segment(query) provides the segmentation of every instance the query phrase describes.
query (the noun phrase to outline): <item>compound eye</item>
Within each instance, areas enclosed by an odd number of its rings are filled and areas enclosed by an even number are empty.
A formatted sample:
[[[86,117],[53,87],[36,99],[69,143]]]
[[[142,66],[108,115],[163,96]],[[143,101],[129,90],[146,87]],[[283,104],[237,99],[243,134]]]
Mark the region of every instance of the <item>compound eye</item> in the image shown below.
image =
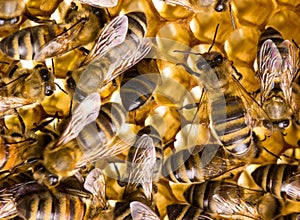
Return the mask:
[[[48,96],[52,95],[54,91],[52,89],[50,85],[46,85],[45,88],[45,95]]]
[[[39,72],[40,75],[43,81],[48,81],[49,79],[49,71],[48,70],[44,68],[45,69],[41,69]]]
[[[217,63],[222,63],[223,61],[223,56],[221,55],[217,55],[214,59],[214,61],[212,62]]]
[[[59,181],[58,178],[58,176],[54,174],[49,174],[48,178],[48,182],[47,185],[50,186],[57,186]]]
[[[224,11],[225,9],[224,5],[222,4],[217,4],[215,8],[215,11],[220,12]]]
[[[278,127],[282,129],[283,129],[287,128],[290,124],[290,121],[288,120],[283,120],[282,122],[278,123]]]
[[[273,123],[269,120],[263,120],[263,126],[268,129],[272,129],[273,125]]]

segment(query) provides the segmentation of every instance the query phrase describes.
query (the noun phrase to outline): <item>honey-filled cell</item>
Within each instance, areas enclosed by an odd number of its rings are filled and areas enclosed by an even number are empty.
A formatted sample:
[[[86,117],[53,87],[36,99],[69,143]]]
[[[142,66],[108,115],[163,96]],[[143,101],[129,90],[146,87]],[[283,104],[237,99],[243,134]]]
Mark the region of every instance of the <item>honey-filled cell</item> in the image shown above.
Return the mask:
[[[167,143],[175,138],[176,133],[177,133],[180,128],[181,124],[181,118],[177,108],[174,106],[163,106],[163,105],[155,108],[149,113],[147,118],[145,120],[145,126],[150,125],[154,127],[158,132],[160,135],[162,139],[163,143]]]
[[[239,80],[242,85],[246,90],[249,94],[251,94],[255,92],[257,92],[260,87],[260,85],[258,77],[256,77],[256,74],[254,70],[250,66],[246,66],[242,65],[237,62],[233,62],[233,64],[236,69],[241,75],[241,79]]]
[[[218,32],[215,41],[218,43],[224,43],[227,38],[228,38],[230,34],[234,29],[229,11],[226,11],[221,13],[214,11],[205,11],[201,12],[198,12],[193,18],[190,22],[190,26],[191,30],[196,38],[201,41],[204,42],[208,43],[212,43],[215,33],[217,25],[219,24]]]
[[[26,3],[26,10],[31,14],[29,15],[35,16],[50,17],[52,14],[57,8],[60,3],[64,1],[62,0],[28,0]]]
[[[58,78],[66,78],[68,72],[71,71],[76,71],[85,58],[87,54],[83,51],[78,49],[76,49],[67,53],[62,56],[56,57],[53,59],[54,63],[54,68],[55,76]]]
[[[177,53],[175,54],[174,54],[174,50],[181,50],[181,44],[186,45],[187,49],[190,44],[192,39],[190,33],[188,25],[185,21],[179,21],[177,22],[168,22],[164,24],[164,25],[160,27],[156,35],[157,43],[160,51],[164,52],[165,53],[173,54],[176,56],[176,57],[181,55]],[[168,40],[170,40],[170,45],[168,41]]]
[[[270,27],[274,28],[282,34],[283,38],[291,41],[294,40],[299,46],[300,42],[300,31],[299,27],[300,21],[300,13],[295,11],[295,10],[284,9],[277,12],[269,18],[266,27]]]
[[[156,10],[157,10],[161,17],[169,21],[174,21],[178,19],[186,18],[191,15],[192,15],[192,12],[186,9],[181,6],[169,4],[164,2],[165,1],[157,0],[152,0],[154,6]]]
[[[293,1],[289,0],[276,0],[276,2],[280,5],[296,6],[299,4],[300,4],[300,1],[298,0],[291,0]]]
[[[243,63],[245,64],[249,64],[253,63],[256,57],[256,53],[259,35],[259,30],[258,32],[256,28],[241,28],[234,30],[228,38],[225,43],[225,50],[229,59],[235,62]]]
[[[178,107],[182,106],[183,100],[188,94],[191,87],[191,82],[192,82],[190,74],[186,72],[183,67],[163,60],[158,60],[157,62],[159,70],[161,74],[161,80],[156,89],[154,93],[155,100],[162,105],[174,105]],[[173,92],[176,91],[176,93]]]
[[[259,26],[261,25],[270,17],[274,10],[275,6],[273,2],[274,1],[266,0],[242,0],[244,1],[236,0],[232,0],[233,4],[232,5],[233,12],[236,17],[242,25],[248,26],[256,25],[254,26]]]

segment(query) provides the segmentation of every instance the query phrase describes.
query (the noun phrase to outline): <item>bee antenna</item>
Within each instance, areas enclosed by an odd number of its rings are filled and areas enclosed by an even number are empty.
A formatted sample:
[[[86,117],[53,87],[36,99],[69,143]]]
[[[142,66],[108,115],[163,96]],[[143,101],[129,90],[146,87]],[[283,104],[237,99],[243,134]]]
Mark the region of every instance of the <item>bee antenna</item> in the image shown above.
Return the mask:
[[[234,30],[236,29],[236,26],[234,18],[232,12],[232,8],[230,2],[229,4],[229,11],[232,25]]]
[[[58,83],[54,82],[55,85],[64,93],[68,95],[68,92],[63,89]]]
[[[217,24],[215,31],[213,40],[211,45],[209,49],[208,50],[208,54],[210,52],[215,42],[218,30],[220,24]]]

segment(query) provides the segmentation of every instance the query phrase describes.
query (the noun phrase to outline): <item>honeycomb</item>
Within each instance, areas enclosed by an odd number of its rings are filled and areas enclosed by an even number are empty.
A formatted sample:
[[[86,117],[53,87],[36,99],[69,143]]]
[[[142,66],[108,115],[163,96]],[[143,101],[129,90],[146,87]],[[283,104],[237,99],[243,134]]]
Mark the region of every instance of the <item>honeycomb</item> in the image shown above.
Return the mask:
[[[300,46],[300,1],[276,0],[229,0],[231,10],[216,12],[212,6],[190,10],[185,7],[160,0],[119,0],[116,6],[105,8],[108,22],[119,15],[137,11],[145,13],[147,21],[147,37],[156,40],[157,49],[167,54],[177,50],[186,51],[187,48],[202,54],[208,51],[213,43],[212,51],[218,51],[227,58],[242,76],[240,83],[248,94],[254,97],[261,85],[257,76],[257,47],[260,35],[269,27],[278,30],[285,39]],[[198,104],[203,92],[203,85],[182,66],[171,59],[156,59],[159,80],[150,100],[135,110],[126,113],[127,132],[135,134],[143,127],[150,125],[159,133],[163,148],[164,161],[175,153],[193,146],[205,146],[211,139],[208,128],[199,124],[194,130],[189,123],[197,117],[205,117],[202,108],[183,108],[190,104]],[[6,137],[15,134],[29,135],[32,130],[36,138],[42,137],[43,133],[63,133],[57,125],[62,120],[72,115],[71,106],[74,94],[67,89],[67,81],[70,72],[77,70],[97,40],[92,38],[82,44],[86,35],[76,36],[82,45],[63,54],[41,61],[54,73],[56,88],[54,93],[24,107],[17,107],[1,118],[2,143],[0,154],[5,163],[4,155],[8,153],[15,158],[14,166],[1,169],[1,190],[5,189],[5,179],[8,173],[17,176],[22,171],[34,170],[28,162],[33,158],[40,158],[41,152],[45,151],[46,146],[30,146],[24,150],[8,144],[11,149],[7,151]],[[296,158],[280,157],[284,152],[297,151],[300,145],[300,125],[292,120],[290,124],[284,131],[274,129],[268,136],[261,125],[252,129],[263,147],[258,157],[250,161],[244,158],[245,163],[241,168],[216,177],[219,179],[236,184],[247,189],[262,190],[251,178],[251,174],[258,166],[273,163],[298,164],[299,155],[291,155]],[[6,27],[0,28],[1,39],[11,35],[17,30],[41,24],[49,25],[49,21],[54,19],[58,23],[64,23],[64,15],[72,2],[65,0],[27,0],[23,9],[15,10],[21,21],[10,30]],[[202,212],[206,214],[202,219],[273,219],[277,216],[300,213],[299,198],[300,191],[298,178],[296,188],[299,201],[279,199],[277,204],[272,196],[259,198],[260,204],[254,204],[260,215],[253,213],[247,214],[247,210],[243,210],[244,215],[213,213],[209,213],[209,209]],[[97,219],[114,219],[116,201],[126,200],[123,196],[125,189],[118,184],[115,165],[121,160],[124,164],[129,153],[127,148],[114,157],[97,161],[96,166],[101,168],[105,175],[105,198],[108,204],[105,210],[98,210]],[[174,204],[185,204],[186,200],[183,192],[193,183],[174,183],[161,175],[153,185],[153,196],[150,207],[156,212],[157,219],[173,219],[167,215],[167,206]],[[16,64],[19,69],[33,69],[38,62],[30,60],[15,60],[1,53],[0,63],[2,83]],[[108,83],[98,90],[101,98],[101,104],[112,102],[120,102],[120,82],[124,76],[120,75],[114,81]],[[0,217],[5,211],[5,197],[0,195]],[[40,131],[33,130],[39,123],[50,120]],[[136,64],[141,71],[147,72],[147,65],[141,62]],[[187,54],[177,53],[176,60],[186,60]],[[90,19],[87,27],[92,29],[96,21]],[[67,151],[81,151],[75,147],[66,146]],[[80,7],[85,7],[84,1],[74,1]],[[166,39],[177,43],[165,45]],[[156,219],[142,216],[133,219]],[[239,196],[243,199],[250,197],[246,194]],[[2,8],[4,16],[9,12]],[[297,85],[299,81],[297,77],[293,82]],[[43,217],[50,215],[44,211]],[[182,3],[196,1],[177,1]],[[223,160],[235,160],[229,157]],[[86,216],[78,219],[90,219]],[[0,91],[5,90],[6,83]],[[132,219],[119,217],[115,219]],[[23,4],[22,0],[14,0]],[[126,133],[122,137],[131,136]],[[178,219],[194,219],[180,217]],[[217,33],[215,28],[219,25]],[[16,213],[12,218],[21,213]],[[29,206],[29,212],[33,212]],[[0,12],[1,21],[3,16]]]

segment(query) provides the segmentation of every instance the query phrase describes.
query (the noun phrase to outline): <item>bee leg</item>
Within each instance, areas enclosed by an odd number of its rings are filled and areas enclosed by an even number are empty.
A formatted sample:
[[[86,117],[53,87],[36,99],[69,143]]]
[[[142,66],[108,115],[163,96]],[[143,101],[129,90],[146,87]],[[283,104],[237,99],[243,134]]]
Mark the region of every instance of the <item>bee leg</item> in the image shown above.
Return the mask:
[[[26,130],[26,126],[23,119],[15,108],[14,107],[14,112],[17,114],[19,122],[20,122],[21,130],[22,134],[25,134]]]
[[[18,68],[18,65],[14,65],[10,71],[9,72],[9,78],[12,78],[14,74]]]

